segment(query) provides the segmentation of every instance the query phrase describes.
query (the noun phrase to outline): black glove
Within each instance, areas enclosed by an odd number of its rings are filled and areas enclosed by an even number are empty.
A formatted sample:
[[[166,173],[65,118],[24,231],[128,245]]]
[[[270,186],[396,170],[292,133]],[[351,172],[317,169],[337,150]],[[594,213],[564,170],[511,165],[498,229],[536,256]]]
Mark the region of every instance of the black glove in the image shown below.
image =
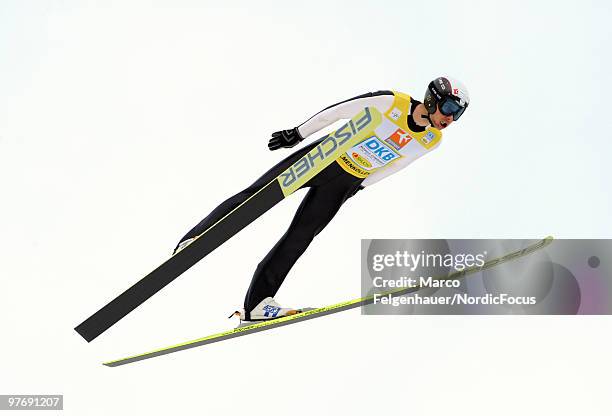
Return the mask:
[[[269,141],[268,146],[270,151],[276,150],[282,147],[285,148],[290,148],[294,146],[300,142],[304,139],[299,132],[297,127],[290,130],[284,130],[272,133],[272,137]]]

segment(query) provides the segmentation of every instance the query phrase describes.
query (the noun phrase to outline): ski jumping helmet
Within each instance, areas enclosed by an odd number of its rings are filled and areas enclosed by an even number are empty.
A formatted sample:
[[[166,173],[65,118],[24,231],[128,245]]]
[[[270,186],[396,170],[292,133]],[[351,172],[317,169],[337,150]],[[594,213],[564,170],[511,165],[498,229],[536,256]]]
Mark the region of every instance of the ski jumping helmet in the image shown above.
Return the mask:
[[[434,114],[437,108],[445,115],[452,115],[455,122],[459,119],[469,104],[469,95],[466,88],[460,81],[447,77],[439,77],[429,83],[425,96],[424,103],[429,114]]]

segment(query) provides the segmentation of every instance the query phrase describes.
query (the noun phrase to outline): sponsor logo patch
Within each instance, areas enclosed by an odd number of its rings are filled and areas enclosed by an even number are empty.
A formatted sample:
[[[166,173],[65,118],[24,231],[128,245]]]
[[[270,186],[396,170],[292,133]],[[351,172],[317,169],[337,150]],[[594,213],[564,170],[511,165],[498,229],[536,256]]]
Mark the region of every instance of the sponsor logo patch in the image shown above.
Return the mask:
[[[402,111],[396,107],[394,107],[391,111],[389,115],[390,118],[396,121],[402,116]]]
[[[371,168],[372,166],[372,164],[367,160],[357,153],[353,151],[351,155],[353,160],[363,167],[367,168]]]
[[[435,138],[435,134],[433,132],[429,131],[428,131],[425,136],[423,136],[422,140],[425,144],[429,144]]]
[[[397,129],[389,138],[385,139],[385,142],[394,148],[399,151],[407,144],[412,140],[412,137],[406,132],[401,129]]]
[[[382,142],[375,136],[373,136],[363,142],[363,148],[366,153],[375,160],[382,165],[385,165],[400,156],[392,150]]]
[[[357,165],[344,153],[337,161],[342,168],[349,173],[356,177],[363,178],[367,177],[370,173],[370,172]]]

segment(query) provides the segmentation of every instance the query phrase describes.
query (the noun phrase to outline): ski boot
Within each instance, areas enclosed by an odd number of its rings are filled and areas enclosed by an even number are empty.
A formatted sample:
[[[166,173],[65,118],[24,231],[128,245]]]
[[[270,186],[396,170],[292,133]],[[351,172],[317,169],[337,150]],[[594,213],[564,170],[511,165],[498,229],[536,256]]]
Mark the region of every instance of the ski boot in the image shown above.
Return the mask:
[[[250,313],[246,314],[244,310],[234,312],[228,317],[231,318],[235,316],[239,317],[241,323],[236,327],[238,328],[255,324],[266,321],[268,321],[298,314],[309,310],[313,310],[315,308],[304,308],[300,309],[284,308],[279,305],[272,297],[267,297],[258,304]]]

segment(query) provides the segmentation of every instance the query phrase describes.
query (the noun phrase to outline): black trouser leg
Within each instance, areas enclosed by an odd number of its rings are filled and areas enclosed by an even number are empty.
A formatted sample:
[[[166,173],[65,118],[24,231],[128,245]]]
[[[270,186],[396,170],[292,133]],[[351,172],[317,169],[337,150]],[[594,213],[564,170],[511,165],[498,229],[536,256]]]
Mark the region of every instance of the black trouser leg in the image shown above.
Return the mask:
[[[336,214],[342,205],[354,192],[363,180],[351,176],[343,170],[335,163],[326,168],[304,186],[311,188],[303,200],[288,230],[257,267],[246,295],[244,307],[249,319],[248,313],[266,297],[275,295],[292,267],[298,259],[304,252],[316,235],[320,233]]]
[[[320,140],[313,143],[298,150],[273,167],[248,187],[242,191],[224,201],[218,206],[206,217],[186,234],[181,239],[174,250],[175,252],[182,241],[196,237],[202,233],[245,201],[260,189],[266,185],[317,145]]]

